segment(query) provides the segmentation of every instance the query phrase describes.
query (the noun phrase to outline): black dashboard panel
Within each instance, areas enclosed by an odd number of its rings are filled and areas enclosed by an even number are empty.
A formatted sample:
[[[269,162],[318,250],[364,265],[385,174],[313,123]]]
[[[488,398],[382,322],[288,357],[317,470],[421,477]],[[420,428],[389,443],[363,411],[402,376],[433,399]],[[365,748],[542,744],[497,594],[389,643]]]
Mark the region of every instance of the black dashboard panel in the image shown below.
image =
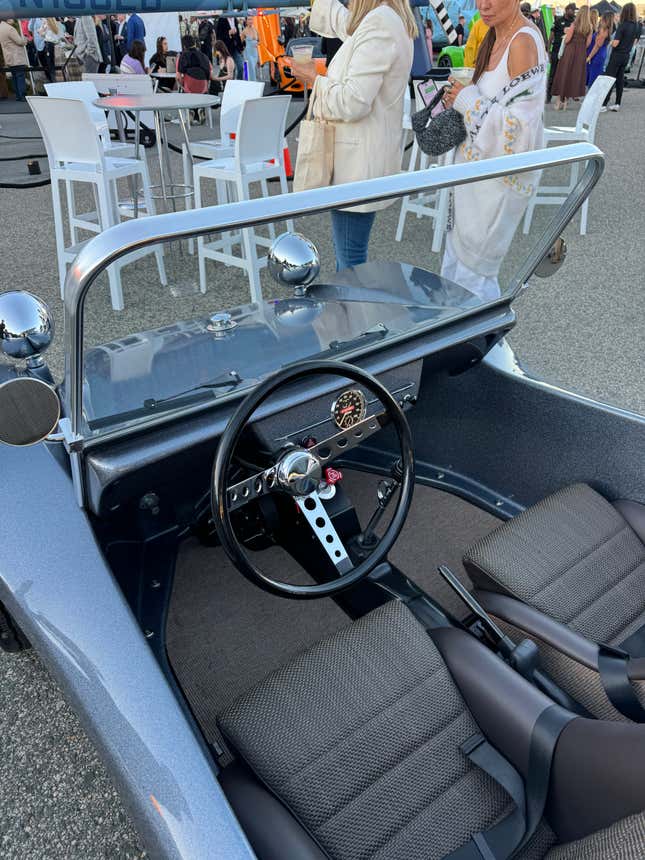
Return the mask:
[[[163,494],[186,507],[192,499],[208,490],[213,459],[218,440],[240,400],[236,397],[213,405],[212,409],[178,418],[171,423],[110,442],[97,443],[87,450],[84,462],[86,505],[91,512],[103,518],[149,493]],[[422,367],[440,372],[460,373],[477,364],[493,345],[513,327],[516,318],[509,305],[498,305],[466,318],[398,343],[387,344],[353,359],[353,363],[378,376],[385,385],[401,399],[425,395],[418,390]],[[263,446],[272,449],[303,434],[325,438],[335,430],[329,409],[336,396],[353,385],[336,377],[323,376],[284,389],[258,410],[254,429]]]

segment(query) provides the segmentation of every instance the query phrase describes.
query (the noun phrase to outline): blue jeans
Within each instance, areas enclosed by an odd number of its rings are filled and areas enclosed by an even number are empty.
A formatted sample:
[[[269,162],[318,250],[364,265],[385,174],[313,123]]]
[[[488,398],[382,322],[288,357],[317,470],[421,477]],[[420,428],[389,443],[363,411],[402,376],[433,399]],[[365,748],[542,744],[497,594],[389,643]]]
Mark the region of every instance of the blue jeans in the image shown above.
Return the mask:
[[[11,69],[13,83],[16,99],[16,101],[25,101],[26,95],[26,71],[24,66],[17,67],[13,66]]]
[[[235,70],[236,70],[235,75],[238,80],[244,80],[244,59],[242,54],[235,50],[232,55],[232,59],[234,60]]]
[[[336,257],[336,271],[365,263],[367,259],[369,240],[376,212],[362,213],[338,210],[332,210],[331,214],[333,239]]]

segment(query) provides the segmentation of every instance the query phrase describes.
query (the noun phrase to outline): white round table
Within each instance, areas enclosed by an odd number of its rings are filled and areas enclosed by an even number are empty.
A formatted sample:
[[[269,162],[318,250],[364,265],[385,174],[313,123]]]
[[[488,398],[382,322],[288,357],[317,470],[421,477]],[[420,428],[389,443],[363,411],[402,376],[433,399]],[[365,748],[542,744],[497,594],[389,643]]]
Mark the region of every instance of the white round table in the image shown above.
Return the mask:
[[[174,182],[168,151],[168,140],[162,114],[176,111],[188,154],[192,160],[187,122],[181,111],[209,108],[219,102],[218,96],[185,93],[181,92],[145,95],[116,95],[95,99],[94,104],[102,109],[135,114],[137,130],[135,134],[135,157],[139,158],[139,116],[141,112],[150,111],[154,114],[155,129],[160,171],[160,184],[152,189],[160,188],[162,194],[153,196],[162,199],[166,202],[170,201],[176,212],[176,198],[187,198],[193,196],[194,186]],[[134,201],[135,218],[138,212],[138,194],[135,186]],[[182,189],[176,193],[174,189]]]

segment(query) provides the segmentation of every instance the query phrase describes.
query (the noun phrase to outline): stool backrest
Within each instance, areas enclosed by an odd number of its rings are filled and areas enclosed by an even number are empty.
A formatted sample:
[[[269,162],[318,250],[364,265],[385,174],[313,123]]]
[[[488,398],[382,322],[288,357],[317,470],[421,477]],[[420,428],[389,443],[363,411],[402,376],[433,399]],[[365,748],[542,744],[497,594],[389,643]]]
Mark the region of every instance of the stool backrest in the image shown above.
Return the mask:
[[[597,77],[584,98],[577,117],[576,128],[578,131],[587,130],[589,142],[592,142],[595,135],[595,128],[602,104],[612,86],[615,82],[615,78],[604,75]]]
[[[82,80],[57,83],[45,83],[44,85],[47,95],[56,98],[63,98],[79,100],[83,101],[88,107],[88,111],[95,124],[99,123],[106,126],[105,112],[92,103],[99,98],[99,94],[94,83],[95,82]]]
[[[125,74],[115,74],[83,73],[83,81],[90,81],[94,83],[99,93],[103,95],[109,94],[111,90],[115,90],[118,95],[149,95],[153,93],[154,86],[152,78],[147,75]]]
[[[228,140],[230,135],[236,132],[238,123],[241,106],[245,100],[262,98],[265,85],[263,81],[256,82],[237,80],[229,80],[225,85],[220,110],[220,131],[222,140]]]
[[[242,105],[236,134],[235,149],[238,165],[268,161],[272,159],[282,159],[287,114],[291,98],[289,95],[247,100]]]
[[[102,170],[104,161],[104,152],[101,140],[84,101],[65,98],[44,97],[33,96],[28,98],[28,102],[41,132],[47,150],[50,166],[56,167],[60,162],[73,162],[93,165],[98,170]]]

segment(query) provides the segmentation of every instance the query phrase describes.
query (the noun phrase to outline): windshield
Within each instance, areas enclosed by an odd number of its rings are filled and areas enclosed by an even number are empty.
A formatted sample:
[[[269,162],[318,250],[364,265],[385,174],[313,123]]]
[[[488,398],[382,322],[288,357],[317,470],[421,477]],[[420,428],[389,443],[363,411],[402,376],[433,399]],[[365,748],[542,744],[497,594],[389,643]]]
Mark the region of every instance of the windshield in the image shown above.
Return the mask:
[[[536,211],[529,236],[518,230],[494,272],[473,283],[456,262],[451,266],[446,238],[453,192],[447,189],[389,200],[375,212],[367,262],[337,272],[337,256],[332,233],[332,217],[328,211],[304,215],[287,222],[277,218],[248,230],[213,232],[196,239],[165,241],[123,259],[93,280],[82,305],[82,435],[87,437],[143,425],[159,418],[205,408],[245,392],[283,365],[315,358],[349,358],[471,315],[517,292],[520,275],[552,219],[552,212]],[[203,183],[202,205],[216,203],[217,183]],[[273,245],[284,233],[301,234],[295,245]],[[211,223],[217,223],[218,209],[208,209]],[[272,245],[276,250],[270,267],[266,260]],[[265,199],[251,211],[261,214]]]

